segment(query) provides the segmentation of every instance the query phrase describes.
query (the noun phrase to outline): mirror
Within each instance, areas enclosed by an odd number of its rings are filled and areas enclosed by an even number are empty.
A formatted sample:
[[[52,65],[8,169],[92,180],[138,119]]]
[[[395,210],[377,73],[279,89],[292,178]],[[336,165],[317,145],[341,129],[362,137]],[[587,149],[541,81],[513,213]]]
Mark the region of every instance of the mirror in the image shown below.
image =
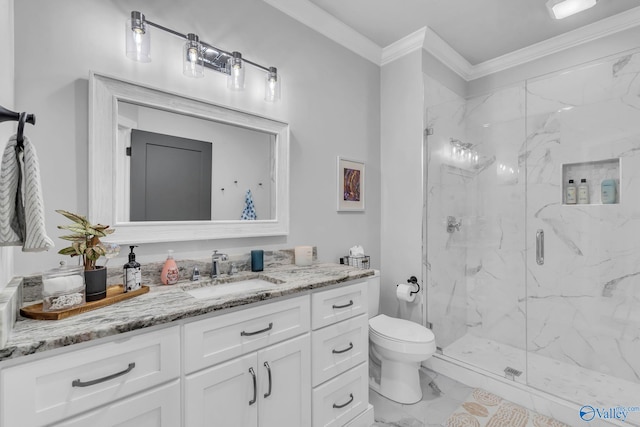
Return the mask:
[[[114,226],[119,230],[104,240],[122,243],[138,243],[284,235],[289,233],[289,128],[287,124],[172,93],[98,74],[92,73],[90,77],[89,154],[89,219],[93,221]],[[242,220],[243,214],[252,209],[257,219]]]

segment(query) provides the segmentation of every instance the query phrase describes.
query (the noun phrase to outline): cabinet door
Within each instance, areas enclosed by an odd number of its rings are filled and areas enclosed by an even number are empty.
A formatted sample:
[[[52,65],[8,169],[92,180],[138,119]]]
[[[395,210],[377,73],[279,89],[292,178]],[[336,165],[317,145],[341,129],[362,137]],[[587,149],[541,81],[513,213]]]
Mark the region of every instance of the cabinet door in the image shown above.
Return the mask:
[[[88,426],[95,427],[175,427],[180,425],[180,384],[178,379],[168,384],[142,393],[137,394],[115,403],[55,425],[55,427],[84,427]]]
[[[310,343],[309,334],[304,335],[272,346],[258,352],[258,368],[260,372],[260,388],[259,423],[260,427],[300,427],[309,426],[311,417],[310,402]]]
[[[185,397],[184,401],[185,415],[185,427],[210,427],[214,426],[227,427],[257,427],[258,406],[260,399],[256,353],[252,353],[188,376],[185,385]]]

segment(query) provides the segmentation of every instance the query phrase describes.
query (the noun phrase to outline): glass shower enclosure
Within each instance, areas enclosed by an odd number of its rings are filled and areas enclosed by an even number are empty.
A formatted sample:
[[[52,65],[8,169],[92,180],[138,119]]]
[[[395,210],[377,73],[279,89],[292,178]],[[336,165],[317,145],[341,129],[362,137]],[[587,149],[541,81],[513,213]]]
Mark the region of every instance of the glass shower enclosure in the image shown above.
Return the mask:
[[[634,51],[537,78],[465,100],[451,93],[439,94],[442,102],[427,108],[427,122],[431,132],[426,141],[426,249],[427,319],[432,325],[438,347],[445,357],[543,391],[580,405],[609,406],[640,406],[640,52]],[[627,422],[640,422],[640,413]]]

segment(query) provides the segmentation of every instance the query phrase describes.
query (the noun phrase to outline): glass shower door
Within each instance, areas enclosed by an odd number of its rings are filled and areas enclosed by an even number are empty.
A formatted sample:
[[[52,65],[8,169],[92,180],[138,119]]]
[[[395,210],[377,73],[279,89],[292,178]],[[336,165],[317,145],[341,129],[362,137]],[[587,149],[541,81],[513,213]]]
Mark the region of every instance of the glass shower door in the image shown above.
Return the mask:
[[[527,318],[527,382],[532,386],[582,405],[602,408],[620,405],[640,406],[640,97],[640,57],[637,53],[613,58],[527,82],[527,144],[522,154],[526,160]],[[578,186],[584,178],[589,190],[574,204],[566,196],[570,178]],[[612,179],[618,192],[612,203],[602,203],[601,183]]]
[[[432,133],[428,138],[426,225],[428,319],[432,324],[437,344],[445,355],[498,375],[524,382],[526,364],[525,313],[524,170],[520,165],[520,152],[524,144],[524,84],[499,90],[489,95],[467,99],[459,98],[428,108],[427,121]]]

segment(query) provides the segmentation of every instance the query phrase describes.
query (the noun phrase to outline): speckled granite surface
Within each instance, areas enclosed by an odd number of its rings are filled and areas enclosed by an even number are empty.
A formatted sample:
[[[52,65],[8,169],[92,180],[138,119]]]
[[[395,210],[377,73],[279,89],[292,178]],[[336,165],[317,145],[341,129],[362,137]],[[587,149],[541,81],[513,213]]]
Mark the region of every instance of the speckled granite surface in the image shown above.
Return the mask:
[[[258,273],[243,270],[232,276],[225,275],[213,282],[205,272],[199,282],[184,281],[172,286],[152,285],[149,293],[109,306],[61,320],[51,321],[35,320],[20,318],[15,325],[4,348],[0,348],[0,361],[14,358],[104,337],[197,316],[215,311],[302,292],[369,276],[374,274],[374,270],[365,270],[338,264],[317,264],[307,267],[298,267],[292,264],[274,262],[266,265],[265,271]],[[254,291],[225,297],[202,299],[197,299],[185,292],[199,287],[246,280],[250,278],[260,278],[278,285],[267,291]]]

